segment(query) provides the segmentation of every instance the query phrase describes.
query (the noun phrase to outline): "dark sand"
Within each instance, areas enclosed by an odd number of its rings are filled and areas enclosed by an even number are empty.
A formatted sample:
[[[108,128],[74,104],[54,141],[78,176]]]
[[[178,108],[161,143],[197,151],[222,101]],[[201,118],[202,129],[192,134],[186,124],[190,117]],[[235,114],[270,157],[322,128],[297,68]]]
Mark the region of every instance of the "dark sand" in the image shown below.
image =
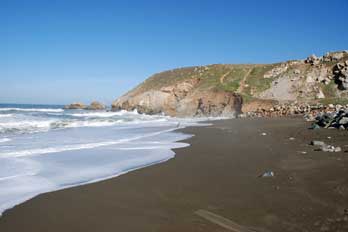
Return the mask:
[[[6,211],[0,219],[0,232],[50,232],[81,231],[86,232],[119,231],[123,232],[134,231],[231,231],[249,231],[348,231],[348,216],[344,219],[344,210],[348,208],[348,153],[326,153],[314,150],[308,143],[314,138],[342,146],[344,152],[348,148],[348,132],[328,129],[310,130],[306,129],[309,124],[298,118],[283,119],[240,119],[219,121],[208,127],[188,128],[183,131],[197,135],[187,141],[193,146],[176,150],[177,156],[167,162],[145,168],[105,181],[41,195],[10,210]],[[266,170],[275,171],[275,178],[258,178]],[[262,136],[261,132],[266,132],[267,136]],[[300,154],[304,150],[308,154]],[[295,140],[288,139],[293,136]],[[331,140],[326,137],[331,136]]]

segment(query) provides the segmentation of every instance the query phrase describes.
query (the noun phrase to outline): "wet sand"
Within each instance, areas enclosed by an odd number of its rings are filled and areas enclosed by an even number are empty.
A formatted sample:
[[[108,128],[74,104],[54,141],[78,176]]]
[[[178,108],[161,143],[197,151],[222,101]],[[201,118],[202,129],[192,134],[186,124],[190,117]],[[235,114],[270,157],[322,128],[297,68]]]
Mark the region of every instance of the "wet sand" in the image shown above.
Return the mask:
[[[348,209],[348,151],[348,132],[328,129],[308,130],[309,125],[300,118],[280,118],[276,119],[239,119],[218,121],[207,127],[185,128],[184,132],[196,135],[187,141],[191,147],[176,149],[177,156],[167,162],[148,167],[105,181],[44,194],[6,211],[0,219],[0,232],[32,232],[48,231],[52,232],[75,231],[120,231],[124,232],[133,231],[271,231],[279,232],[286,231],[348,231],[348,213],[344,216],[344,211]],[[338,153],[328,153],[317,151],[308,143],[315,138],[334,145],[340,145],[344,151]],[[257,177],[267,170],[272,170],[276,176],[267,178]]]

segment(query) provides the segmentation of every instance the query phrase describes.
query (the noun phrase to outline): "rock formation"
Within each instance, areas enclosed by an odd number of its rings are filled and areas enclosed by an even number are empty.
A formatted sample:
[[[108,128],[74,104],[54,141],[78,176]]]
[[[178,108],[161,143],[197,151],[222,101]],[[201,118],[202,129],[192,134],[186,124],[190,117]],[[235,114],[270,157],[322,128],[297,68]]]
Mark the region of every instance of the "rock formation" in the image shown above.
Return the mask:
[[[287,103],[335,103],[348,104],[348,51],[340,51],[328,53],[321,57],[312,55],[303,60],[295,60],[272,64],[247,64],[243,65],[219,64],[175,69],[155,74],[146,80],[134,89],[122,96],[112,103],[112,110],[137,110],[141,113],[154,114],[164,113],[168,115],[184,117],[189,116],[232,116],[239,113],[244,101],[243,111],[256,111],[260,106],[270,108],[275,105]]]
[[[76,109],[93,110],[104,110],[107,108],[102,103],[95,101],[94,101],[88,106],[80,102],[77,102],[64,106],[64,109]]]
[[[339,89],[344,90],[348,90],[348,60],[347,60],[343,63],[337,63],[334,67],[333,71],[334,77],[335,80],[338,85]]]
[[[64,106],[64,109],[84,109],[86,107],[83,103],[79,102],[74,102],[76,103],[72,103],[68,105]]]
[[[85,109],[90,110],[103,110],[105,109],[105,105],[102,104],[102,103],[95,101],[94,101]]]
[[[112,109],[115,110],[125,109],[130,111],[136,109],[139,113],[154,114],[164,113],[166,115],[183,117],[202,116],[233,116],[241,112],[242,100],[241,96],[231,92],[219,90],[201,91],[196,88],[200,81],[200,79],[194,78],[171,85],[162,87],[158,90],[154,89],[138,93],[131,92],[121,97],[112,104]]]

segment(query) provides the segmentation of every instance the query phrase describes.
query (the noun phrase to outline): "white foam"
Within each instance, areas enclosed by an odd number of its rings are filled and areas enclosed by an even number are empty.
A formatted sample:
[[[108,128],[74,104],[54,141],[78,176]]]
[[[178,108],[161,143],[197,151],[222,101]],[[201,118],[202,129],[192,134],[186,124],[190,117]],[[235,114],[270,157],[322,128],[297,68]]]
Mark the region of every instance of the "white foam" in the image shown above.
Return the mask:
[[[18,120],[14,119],[17,121],[1,122],[0,123],[0,133],[4,133],[6,132],[13,131],[21,133],[31,133],[35,132],[48,131],[50,128],[51,123],[56,122],[53,120],[40,120],[42,121],[36,120]]]
[[[0,143],[8,142],[12,140],[8,138],[0,138]]]
[[[16,158],[20,157],[38,155],[54,153],[62,152],[66,151],[70,151],[86,149],[90,149],[100,147],[107,146],[124,143],[143,138],[153,136],[172,131],[177,129],[178,128],[173,128],[171,129],[165,130],[147,134],[143,135],[135,136],[131,138],[117,140],[115,141],[107,141],[95,143],[80,144],[52,147],[43,148],[26,150],[22,150],[11,152],[0,152],[0,158],[4,158],[11,157]]]
[[[0,215],[5,210],[42,193],[79,185],[90,183],[109,178],[143,167],[168,160],[174,156],[173,148],[187,146],[187,144],[175,142],[190,136],[172,131],[191,125],[197,125],[197,121],[204,120],[188,119],[179,119],[161,115],[148,115],[140,114],[136,111],[120,111],[116,112],[75,110],[49,109],[35,109],[1,108],[2,113],[11,113],[11,117],[2,117],[0,121],[0,133],[4,132],[0,138],[0,199]],[[4,112],[11,109],[15,112]]]
[[[62,109],[57,109],[41,108],[0,108],[0,111],[16,111],[33,112],[64,112],[64,110]]]
[[[19,150],[12,152],[0,152],[0,215],[5,210],[30,199],[41,193],[57,190],[94,182],[110,178],[144,167],[166,161],[174,157],[174,153],[170,149],[174,148],[188,146],[184,143],[176,143],[175,141],[184,139],[190,136],[173,132],[177,128],[160,126],[158,127],[148,127],[130,137],[128,135],[138,131],[133,128],[133,132],[129,132],[124,134],[123,138],[116,140],[82,144],[73,144],[65,146],[61,146],[24,150]],[[99,132],[104,130],[98,128]]]
[[[139,114],[136,110],[130,111],[122,110],[120,111],[113,112],[109,111],[104,111],[90,112],[74,113],[66,114],[76,117],[96,117],[105,118],[117,116],[135,116],[145,118],[154,118],[163,117],[165,116],[157,115],[151,115]]]
[[[0,122],[0,133],[10,132],[21,133],[28,133],[43,132],[48,131],[51,129],[73,128],[84,127],[101,127],[112,126],[124,122],[122,119],[109,121],[105,120],[56,120],[52,119],[48,120],[21,120],[16,119],[6,122]]]
[[[87,112],[85,113],[77,113],[67,114],[69,115],[77,117],[98,117],[105,118],[110,117],[123,115],[118,112]]]
[[[0,118],[6,118],[11,117],[14,115],[12,114],[0,114]]]
[[[123,122],[123,120],[119,119],[121,120],[111,121],[79,121],[71,122],[64,127],[68,128],[85,127],[103,127],[112,126]]]

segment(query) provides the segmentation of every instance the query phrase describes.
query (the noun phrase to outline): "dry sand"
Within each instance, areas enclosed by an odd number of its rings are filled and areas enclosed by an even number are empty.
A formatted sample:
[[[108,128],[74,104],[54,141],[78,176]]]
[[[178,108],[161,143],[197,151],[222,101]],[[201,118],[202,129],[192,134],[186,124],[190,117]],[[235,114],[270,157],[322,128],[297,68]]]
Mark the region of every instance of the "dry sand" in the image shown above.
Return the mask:
[[[241,119],[218,121],[207,127],[186,128],[184,132],[196,135],[187,141],[192,146],[175,150],[177,156],[167,162],[141,169],[109,180],[41,195],[10,210],[6,211],[0,219],[0,232],[41,232],[92,231],[96,232],[111,231],[181,231],[273,231],[277,232],[290,231],[348,231],[348,215],[344,216],[344,210],[348,208],[348,152],[348,131],[320,129],[316,130],[307,130],[309,124],[298,118],[280,118],[276,119]],[[327,153],[316,151],[308,143],[314,139],[319,139],[334,145],[340,145],[344,150],[339,153]],[[257,177],[267,170],[272,170],[276,176],[268,178]]]

